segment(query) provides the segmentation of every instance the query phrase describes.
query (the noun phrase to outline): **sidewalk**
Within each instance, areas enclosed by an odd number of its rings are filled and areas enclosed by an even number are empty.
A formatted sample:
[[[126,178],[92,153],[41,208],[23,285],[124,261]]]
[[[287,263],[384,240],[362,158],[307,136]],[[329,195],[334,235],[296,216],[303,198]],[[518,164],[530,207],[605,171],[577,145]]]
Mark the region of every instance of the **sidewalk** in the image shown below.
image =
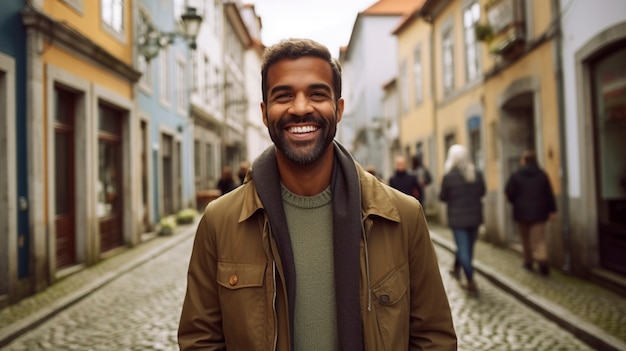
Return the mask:
[[[537,273],[529,272],[521,267],[521,257],[518,253],[479,240],[476,245],[474,256],[474,268],[479,273],[478,282],[480,290],[480,278],[486,279],[508,292],[527,305],[598,350],[626,350],[626,298],[600,286],[572,276],[563,274],[559,270],[552,268],[549,277],[544,277]],[[432,239],[435,244],[454,253],[456,248],[451,230],[436,223],[429,223]],[[446,270],[441,274],[449,274]]]
[[[44,322],[63,310],[125,273],[159,255],[189,237],[194,235],[197,225],[197,221],[192,224],[179,225],[174,229],[173,234],[165,236],[157,235],[134,247],[90,267],[84,269],[61,280],[44,290],[15,304],[0,309],[0,348],[4,347],[14,339]]]
[[[626,350],[626,299],[608,290],[580,279],[563,274],[553,268],[548,278],[527,271],[522,268],[520,258],[517,253],[480,241],[476,244],[474,266],[479,275],[478,279],[479,287],[481,278],[489,280],[598,350]],[[197,223],[189,225],[179,226],[171,236],[158,236],[124,252],[85,269],[58,282],[40,293],[0,310],[0,348],[15,338],[40,324],[97,289],[139,265],[155,257],[194,234]],[[435,244],[453,252],[455,247],[450,229],[430,222],[431,235]]]

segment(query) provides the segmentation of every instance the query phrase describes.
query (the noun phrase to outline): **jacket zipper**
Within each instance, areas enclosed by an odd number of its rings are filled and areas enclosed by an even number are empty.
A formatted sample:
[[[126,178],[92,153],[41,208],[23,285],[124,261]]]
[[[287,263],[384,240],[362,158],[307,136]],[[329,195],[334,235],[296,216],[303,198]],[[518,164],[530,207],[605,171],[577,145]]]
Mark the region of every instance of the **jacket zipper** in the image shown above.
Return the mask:
[[[277,350],[277,337],[278,323],[277,319],[276,302],[277,291],[276,282],[276,265],[274,260],[272,260],[273,285],[273,289],[272,306],[274,321],[274,333],[273,348],[271,348],[275,351]]]

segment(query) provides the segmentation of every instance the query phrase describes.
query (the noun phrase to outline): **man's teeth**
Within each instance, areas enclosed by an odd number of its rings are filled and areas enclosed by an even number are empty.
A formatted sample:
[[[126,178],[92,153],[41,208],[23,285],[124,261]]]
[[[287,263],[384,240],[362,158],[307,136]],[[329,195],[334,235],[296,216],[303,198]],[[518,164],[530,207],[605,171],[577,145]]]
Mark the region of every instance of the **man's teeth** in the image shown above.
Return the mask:
[[[293,127],[288,130],[291,131],[289,132],[298,134],[299,133],[306,133],[315,131],[317,128],[314,126],[296,126],[298,127]]]

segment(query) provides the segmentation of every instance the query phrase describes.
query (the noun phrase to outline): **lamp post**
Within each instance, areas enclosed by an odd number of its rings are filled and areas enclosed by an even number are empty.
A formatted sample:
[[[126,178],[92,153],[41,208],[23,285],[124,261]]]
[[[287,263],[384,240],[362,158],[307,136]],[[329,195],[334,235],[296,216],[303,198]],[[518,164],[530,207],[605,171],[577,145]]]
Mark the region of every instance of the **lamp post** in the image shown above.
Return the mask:
[[[188,41],[190,49],[194,50],[197,48],[196,39],[200,29],[203,18],[198,14],[195,7],[187,7],[185,13],[180,16],[183,24],[183,32],[162,32],[155,26],[145,14],[142,14],[142,19],[144,23],[143,31],[138,39],[139,49],[140,53],[148,62],[152,59],[157,56],[161,48],[173,42],[176,37],[182,37]]]

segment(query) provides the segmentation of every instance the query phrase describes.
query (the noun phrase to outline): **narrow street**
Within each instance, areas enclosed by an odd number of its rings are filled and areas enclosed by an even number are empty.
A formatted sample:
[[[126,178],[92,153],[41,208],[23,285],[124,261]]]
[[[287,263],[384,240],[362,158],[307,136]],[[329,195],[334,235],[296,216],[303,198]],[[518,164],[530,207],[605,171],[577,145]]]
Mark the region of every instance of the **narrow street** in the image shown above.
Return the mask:
[[[18,338],[1,350],[7,351],[66,350],[94,351],[99,350],[177,350],[176,333],[185,286],[186,268],[193,238],[185,240],[160,256],[118,278],[36,328]],[[539,314],[531,310],[481,277],[477,276],[480,292],[479,298],[469,297],[449,275],[446,269],[451,266],[453,257],[447,250],[437,249],[446,288],[453,312],[459,341],[459,350],[465,351],[490,350],[573,350],[592,350],[573,336]]]

